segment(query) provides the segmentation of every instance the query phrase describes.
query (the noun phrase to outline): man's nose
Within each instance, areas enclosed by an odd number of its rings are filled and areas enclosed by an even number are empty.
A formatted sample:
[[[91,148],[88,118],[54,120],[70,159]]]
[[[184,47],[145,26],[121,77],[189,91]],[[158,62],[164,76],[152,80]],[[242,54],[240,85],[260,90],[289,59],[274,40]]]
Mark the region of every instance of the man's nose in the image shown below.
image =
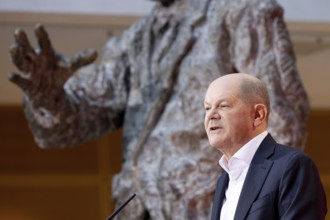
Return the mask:
[[[207,116],[209,120],[210,119],[217,119],[221,118],[220,114],[215,110],[217,109],[210,109]]]

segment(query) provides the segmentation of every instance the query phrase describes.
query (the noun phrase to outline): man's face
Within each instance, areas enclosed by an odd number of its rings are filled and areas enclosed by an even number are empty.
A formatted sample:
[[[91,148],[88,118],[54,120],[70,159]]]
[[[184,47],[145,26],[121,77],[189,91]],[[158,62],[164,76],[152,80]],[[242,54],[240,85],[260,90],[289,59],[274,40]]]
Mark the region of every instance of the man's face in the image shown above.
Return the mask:
[[[249,105],[241,99],[240,91],[238,83],[232,80],[219,78],[210,85],[206,94],[204,102],[205,110],[206,111],[204,125],[210,144],[219,150],[223,153],[228,152],[235,152],[242,146],[251,139],[251,133],[253,129],[253,119],[254,117],[253,106]]]

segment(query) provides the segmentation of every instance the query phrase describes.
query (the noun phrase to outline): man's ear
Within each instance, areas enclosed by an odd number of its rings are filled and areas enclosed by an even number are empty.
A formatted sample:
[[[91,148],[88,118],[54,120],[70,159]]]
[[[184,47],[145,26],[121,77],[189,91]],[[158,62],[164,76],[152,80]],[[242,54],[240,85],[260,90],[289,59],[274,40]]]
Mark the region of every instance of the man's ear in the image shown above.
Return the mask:
[[[267,107],[263,104],[256,104],[254,107],[254,127],[257,127],[266,122],[268,113]]]

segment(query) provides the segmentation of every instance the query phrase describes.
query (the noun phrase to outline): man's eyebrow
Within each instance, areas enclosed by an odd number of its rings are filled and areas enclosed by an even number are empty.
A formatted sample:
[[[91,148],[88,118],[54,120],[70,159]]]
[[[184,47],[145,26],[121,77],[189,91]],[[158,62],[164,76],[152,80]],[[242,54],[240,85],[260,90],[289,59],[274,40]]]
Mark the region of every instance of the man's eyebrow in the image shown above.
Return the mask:
[[[227,102],[228,100],[228,98],[221,98],[217,100],[213,103],[218,104],[222,102]],[[210,104],[208,101],[204,100],[204,104]]]

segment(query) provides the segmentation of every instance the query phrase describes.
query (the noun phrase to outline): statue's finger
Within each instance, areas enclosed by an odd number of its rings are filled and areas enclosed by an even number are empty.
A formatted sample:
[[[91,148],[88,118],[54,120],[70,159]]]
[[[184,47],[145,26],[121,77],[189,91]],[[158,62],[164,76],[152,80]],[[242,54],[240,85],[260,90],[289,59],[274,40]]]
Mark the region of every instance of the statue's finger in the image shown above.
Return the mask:
[[[54,56],[54,54],[52,46],[47,32],[42,24],[37,24],[35,28],[35,34],[37,38],[38,42],[38,44],[41,50],[40,52],[45,55],[50,56]]]
[[[32,65],[33,67],[36,58],[35,54],[32,52],[27,52],[23,47],[16,44],[12,44],[9,50],[12,62],[15,64],[18,69],[24,72],[29,72],[31,67]]]
[[[19,70],[23,71],[27,71],[24,68],[24,56],[22,52],[22,48],[20,47],[16,44],[15,44],[10,47],[9,52],[11,56],[12,61],[16,66]]]
[[[95,60],[97,57],[97,53],[95,50],[91,49],[86,49],[88,50],[81,51],[77,53],[71,58],[69,62],[72,70],[74,71],[83,66],[90,64],[95,61]]]
[[[18,74],[16,73],[9,73],[8,78],[8,79],[19,87],[24,91],[29,91],[29,89],[31,86],[31,81],[25,78],[24,78]]]
[[[23,62],[29,62],[36,61],[37,57],[36,58],[36,54],[28,39],[26,33],[21,29],[19,28],[15,30],[14,35],[16,43],[10,50],[14,49],[17,59],[20,58],[21,58],[20,63],[23,64]],[[12,55],[14,54],[12,53],[11,53]]]
[[[15,41],[16,39],[16,44],[23,48],[26,53],[30,53],[34,54],[34,49],[32,48],[30,43],[24,30],[17,28],[14,33]]]

